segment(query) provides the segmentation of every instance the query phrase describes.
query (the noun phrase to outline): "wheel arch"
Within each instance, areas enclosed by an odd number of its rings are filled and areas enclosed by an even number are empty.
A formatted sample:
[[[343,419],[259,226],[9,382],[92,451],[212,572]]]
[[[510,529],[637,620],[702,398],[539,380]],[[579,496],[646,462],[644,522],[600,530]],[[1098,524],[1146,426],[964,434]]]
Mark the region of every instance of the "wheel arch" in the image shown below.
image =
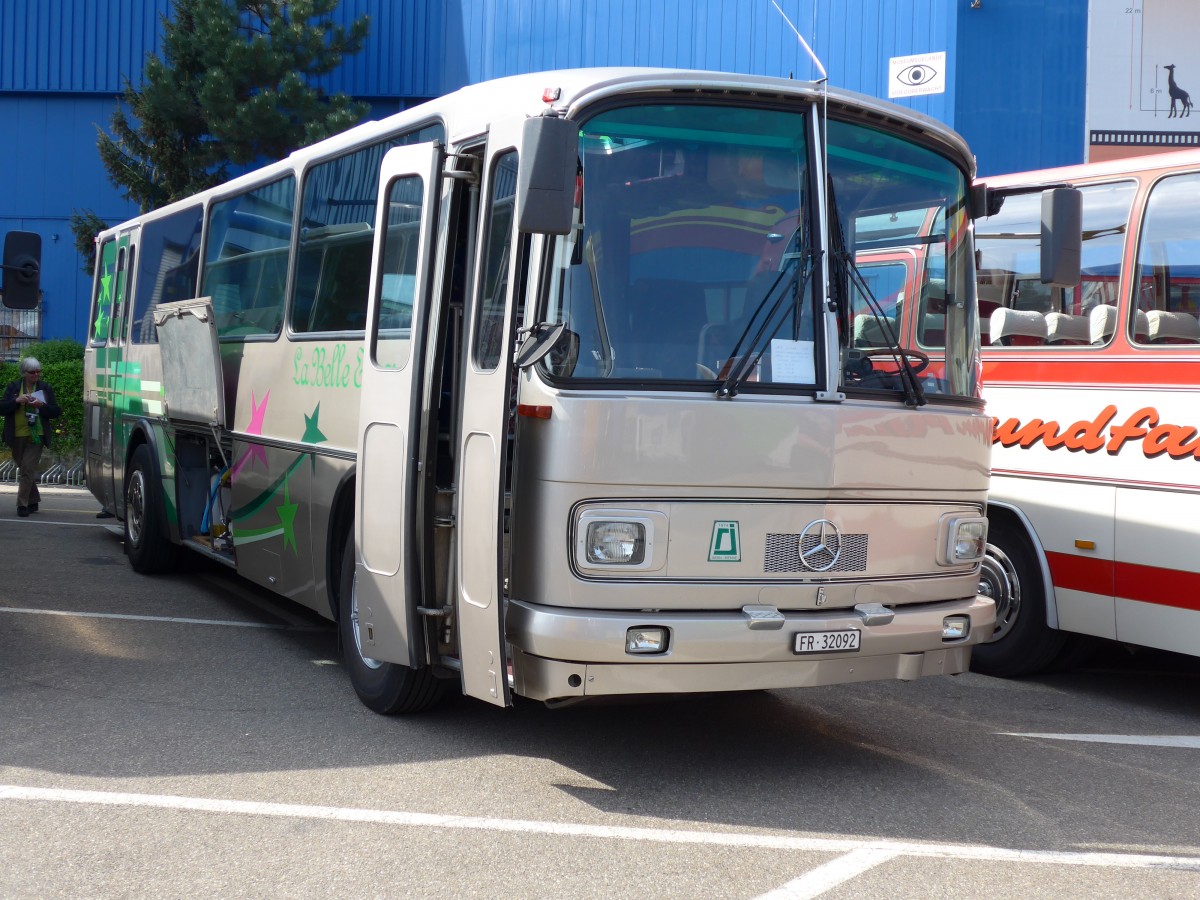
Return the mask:
[[[148,445],[150,455],[156,471],[156,476],[161,480],[160,451],[160,442],[153,424],[139,417],[131,422],[125,448],[120,489],[115,499],[119,509],[115,511],[123,521],[125,514],[125,497],[131,472],[132,459],[139,446]],[[168,524],[173,540],[178,540],[178,527],[172,516],[167,515]]]
[[[1015,532],[1022,532],[1028,539],[1036,557],[1045,598],[1047,626],[1054,629],[1059,629],[1059,623],[1055,590],[1048,562],[1042,544],[1032,523],[1028,517],[1018,506],[1002,501],[996,501],[989,498],[986,513],[990,524],[994,522]]]
[[[341,477],[335,489],[330,508],[326,541],[325,578],[327,597],[332,618],[336,623],[340,614],[338,593],[340,583],[343,549],[343,541],[348,540],[353,541],[356,479],[356,465],[352,465]]]

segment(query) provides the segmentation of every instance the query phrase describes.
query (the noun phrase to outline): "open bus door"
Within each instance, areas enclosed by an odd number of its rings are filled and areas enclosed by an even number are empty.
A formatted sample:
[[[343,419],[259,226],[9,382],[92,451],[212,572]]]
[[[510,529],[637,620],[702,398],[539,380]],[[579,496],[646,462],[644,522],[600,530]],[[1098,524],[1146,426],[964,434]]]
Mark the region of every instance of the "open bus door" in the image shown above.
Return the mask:
[[[381,169],[360,403],[355,527],[358,630],[363,657],[413,667],[424,665],[423,644],[415,610],[419,603],[416,543],[414,539],[417,463],[414,437],[421,405],[419,396],[424,324],[430,289],[440,186],[441,146],[430,143],[393,148],[384,158]]]
[[[94,324],[92,338],[103,343],[96,354],[99,400],[99,414],[100,465],[98,493],[103,496],[105,508],[124,518],[125,497],[123,487],[125,450],[127,443],[123,418],[126,406],[125,394],[129,377],[135,377],[126,358],[125,328],[131,296],[134,253],[140,228],[134,228],[118,236],[115,242],[105,247],[101,263],[105,268],[101,281],[101,290],[107,292],[98,301],[101,305]]]
[[[473,288],[467,310],[466,356],[462,381],[458,463],[456,568],[458,579],[455,612],[457,619],[463,693],[503,707],[511,703],[503,627],[506,480],[508,473],[514,399],[513,354],[515,307],[522,280],[521,243],[516,221],[517,155],[524,119],[493,125],[488,138]]]

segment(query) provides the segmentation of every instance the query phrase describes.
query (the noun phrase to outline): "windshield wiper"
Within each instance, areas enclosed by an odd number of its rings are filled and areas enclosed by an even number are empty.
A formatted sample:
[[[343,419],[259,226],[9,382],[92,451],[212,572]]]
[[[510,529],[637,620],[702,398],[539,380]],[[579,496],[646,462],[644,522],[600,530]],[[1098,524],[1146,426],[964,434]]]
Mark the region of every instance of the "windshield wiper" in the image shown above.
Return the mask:
[[[906,406],[915,407],[926,405],[927,401],[921,384],[905,350],[900,346],[899,339],[892,327],[890,318],[885,313],[870,289],[855,261],[844,250],[833,253],[834,259],[840,262],[845,268],[853,285],[867,301],[872,313],[880,327],[880,331],[886,343],[886,349],[896,363],[900,381],[904,388]]]
[[[807,230],[802,222],[792,234],[789,244],[799,232],[801,240],[797,252],[789,255],[798,261],[791,268],[790,276],[784,281],[789,269],[781,269],[757,306],[735,344],[729,358],[729,367],[717,392],[718,399],[732,399],[763,357],[771,341],[787,321],[789,313],[795,308],[796,298],[803,297],[811,277],[813,266],[812,252],[807,236]],[[747,344],[747,338],[773,295],[774,301],[763,317],[757,331]],[[741,355],[742,345],[746,343],[746,355]],[[789,298],[794,302],[791,307],[784,304]]]
[[[835,283],[842,283],[842,274],[865,298],[886,342],[886,348],[896,363],[907,406],[916,408],[927,404],[922,386],[891,324],[891,319],[887,316],[865,280],[851,253],[847,250],[839,216],[832,177],[828,186],[829,219],[831,250],[831,261],[839,270],[836,274]],[[847,297],[841,305],[847,312],[847,320],[850,306]],[[849,349],[851,339],[847,322],[846,331],[846,342]]]

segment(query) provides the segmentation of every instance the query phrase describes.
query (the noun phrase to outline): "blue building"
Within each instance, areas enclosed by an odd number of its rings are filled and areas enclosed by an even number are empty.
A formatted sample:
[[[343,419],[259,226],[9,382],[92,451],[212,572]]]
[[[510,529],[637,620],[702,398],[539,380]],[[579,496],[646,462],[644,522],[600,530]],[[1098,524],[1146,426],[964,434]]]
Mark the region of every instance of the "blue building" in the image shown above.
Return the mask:
[[[795,24],[822,62],[832,85],[888,98],[891,58],[945,52],[944,91],[894,101],[945,122],[968,138],[983,175],[1078,162],[1083,159],[1088,0],[776,0],[786,17],[768,0],[344,0],[338,14],[348,20],[367,13],[373,26],[366,46],[323,85],[368,101],[377,118],[472,82],[516,73],[581,66],[632,65],[699,68],[804,79],[817,78],[816,69],[787,22]],[[90,289],[67,222],[74,211],[88,209],[114,224],[139,212],[110,185],[95,148],[97,128],[106,128],[126,78],[137,84],[146,54],[160,52],[160,22],[171,10],[171,0],[0,0],[0,117],[6,138],[0,143],[0,171],[5,174],[0,213],[0,234],[16,229],[41,233],[43,245],[41,336],[85,338]]]

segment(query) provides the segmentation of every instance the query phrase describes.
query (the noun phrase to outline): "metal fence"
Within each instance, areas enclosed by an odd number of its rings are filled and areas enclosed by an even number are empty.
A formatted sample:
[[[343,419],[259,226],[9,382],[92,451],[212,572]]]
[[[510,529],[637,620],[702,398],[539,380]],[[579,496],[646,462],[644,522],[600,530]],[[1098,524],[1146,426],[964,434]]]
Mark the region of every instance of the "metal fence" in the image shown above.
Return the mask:
[[[85,482],[83,461],[72,463],[56,463],[52,465],[37,478],[39,484],[48,485],[83,486]],[[18,480],[19,472],[14,460],[8,459],[0,463],[0,483],[14,483]]]
[[[41,309],[39,304],[39,308],[32,310],[15,310],[0,306],[0,362],[15,361],[20,360],[28,348],[41,340]]]

